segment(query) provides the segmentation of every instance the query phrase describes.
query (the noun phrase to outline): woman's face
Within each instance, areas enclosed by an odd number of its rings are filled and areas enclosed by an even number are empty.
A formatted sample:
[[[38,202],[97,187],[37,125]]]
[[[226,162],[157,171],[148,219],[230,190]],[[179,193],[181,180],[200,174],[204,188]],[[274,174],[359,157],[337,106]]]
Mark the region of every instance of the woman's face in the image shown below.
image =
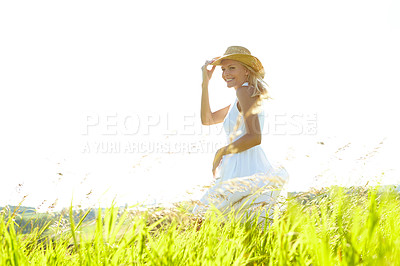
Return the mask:
[[[242,65],[237,61],[228,59],[226,59],[221,62],[222,77],[225,81],[227,83],[227,87],[233,87],[236,89],[242,86],[243,83],[247,81],[248,70]]]

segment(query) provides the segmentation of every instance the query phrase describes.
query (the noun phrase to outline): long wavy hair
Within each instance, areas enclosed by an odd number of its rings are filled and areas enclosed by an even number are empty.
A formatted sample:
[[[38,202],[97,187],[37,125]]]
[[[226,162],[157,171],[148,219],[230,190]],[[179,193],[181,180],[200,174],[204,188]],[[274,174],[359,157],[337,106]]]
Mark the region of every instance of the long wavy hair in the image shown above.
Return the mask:
[[[254,87],[254,91],[252,95],[252,97],[254,97],[258,96],[260,100],[266,99],[270,99],[269,92],[268,94],[267,86],[269,89],[269,85],[265,82],[263,78],[263,74],[259,72],[255,72],[254,69],[247,65],[241,62],[238,62],[243,66],[249,71],[248,82],[251,87]]]

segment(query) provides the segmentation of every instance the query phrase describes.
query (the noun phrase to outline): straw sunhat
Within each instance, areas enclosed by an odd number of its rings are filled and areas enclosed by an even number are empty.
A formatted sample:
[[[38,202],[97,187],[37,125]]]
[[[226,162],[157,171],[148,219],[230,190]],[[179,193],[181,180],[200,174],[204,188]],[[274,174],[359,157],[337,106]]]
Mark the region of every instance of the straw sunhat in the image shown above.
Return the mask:
[[[224,55],[220,57],[215,58],[211,65],[219,65],[221,64],[222,60],[227,59],[235,60],[245,64],[246,65],[250,67],[256,72],[260,74],[262,74],[261,75],[263,79],[265,74],[263,66],[259,59],[254,56],[252,56],[249,50],[244,47],[238,46],[231,46],[229,47],[228,47]]]

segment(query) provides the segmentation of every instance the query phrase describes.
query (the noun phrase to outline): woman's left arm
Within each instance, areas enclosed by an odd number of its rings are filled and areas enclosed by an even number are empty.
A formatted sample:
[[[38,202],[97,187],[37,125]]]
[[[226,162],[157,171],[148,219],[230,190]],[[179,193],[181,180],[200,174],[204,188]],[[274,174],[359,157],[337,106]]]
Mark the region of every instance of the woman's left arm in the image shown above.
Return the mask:
[[[246,130],[246,134],[230,144],[219,149],[216,154],[214,159],[213,166],[213,174],[220,163],[222,158],[224,155],[242,152],[255,146],[261,144],[261,130],[258,115],[255,111],[257,106],[258,97],[251,97],[251,93],[248,87],[241,87],[236,90],[237,97],[242,110],[243,117]]]

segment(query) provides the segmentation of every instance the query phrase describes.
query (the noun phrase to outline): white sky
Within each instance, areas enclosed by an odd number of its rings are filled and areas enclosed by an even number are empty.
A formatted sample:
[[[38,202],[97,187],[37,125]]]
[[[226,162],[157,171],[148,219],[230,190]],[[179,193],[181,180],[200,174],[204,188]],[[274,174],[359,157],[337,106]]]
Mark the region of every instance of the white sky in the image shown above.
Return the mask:
[[[275,99],[267,107],[273,113],[303,114],[316,113],[318,118],[318,134],[326,136],[356,136],[360,139],[396,135],[399,107],[396,91],[400,89],[400,5],[398,1],[230,1],[36,1],[0,2],[0,84],[1,146],[2,162],[0,166],[0,206],[17,199],[23,192],[15,193],[17,184],[22,183],[29,196],[27,203],[36,204],[49,196],[71,190],[88,171],[93,177],[96,165],[112,176],[121,176],[118,181],[125,185],[124,173],[117,173],[133,158],[111,155],[82,157],[82,149],[87,141],[104,141],[104,120],[107,115],[117,115],[117,121],[133,114],[168,115],[179,135],[185,114],[199,116],[201,88],[201,66],[205,60],[222,54],[229,45],[243,45],[262,61],[266,70],[266,80],[271,86],[270,92]],[[223,107],[233,101],[234,93],[218,80],[220,72],[216,71],[210,90],[212,109]],[[57,163],[69,161],[71,169],[80,169],[71,182],[66,181],[55,190],[50,188],[48,181],[56,179]],[[85,135],[87,116],[100,118],[99,126]],[[147,185],[133,179],[127,187],[135,187],[138,194]],[[107,187],[111,179],[103,176],[98,182]],[[113,141],[130,138],[119,135],[108,138]],[[160,127],[155,127],[151,137],[160,136]],[[196,133],[202,128],[196,119]],[[70,170],[65,162],[64,176]],[[87,189],[99,183],[95,182],[87,184]],[[134,139],[140,139],[144,133],[140,132]],[[82,193],[82,185],[74,193]],[[192,162],[191,167],[200,165]]]

